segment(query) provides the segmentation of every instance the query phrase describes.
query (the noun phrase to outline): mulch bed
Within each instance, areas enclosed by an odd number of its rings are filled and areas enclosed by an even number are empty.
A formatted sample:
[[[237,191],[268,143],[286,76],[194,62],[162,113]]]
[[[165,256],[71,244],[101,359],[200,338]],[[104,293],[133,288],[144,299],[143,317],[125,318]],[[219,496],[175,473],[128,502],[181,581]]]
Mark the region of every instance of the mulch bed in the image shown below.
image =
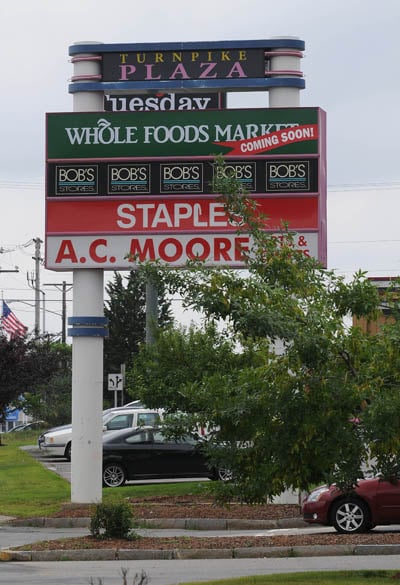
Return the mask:
[[[341,535],[336,533],[324,534],[273,536],[200,537],[194,537],[190,536],[162,538],[144,537],[139,536],[131,540],[119,539],[96,539],[90,536],[39,542],[19,547],[13,550],[62,550],[85,549],[130,549],[153,550],[190,549],[226,549],[256,547],[280,547],[291,548],[297,546],[304,546],[380,544],[400,544],[400,533],[376,533],[372,532],[367,534],[351,535]]]
[[[191,536],[173,537],[159,537],[135,536],[131,539],[97,539],[91,536],[39,542],[17,548],[14,550],[61,550],[84,549],[151,549],[160,550],[183,549],[228,549],[248,547],[285,547],[327,545],[400,544],[400,532],[380,532],[374,531],[364,534],[342,535],[333,531],[332,533],[271,536],[247,536],[195,537]],[[162,518],[211,518],[268,520],[288,518],[301,518],[300,506],[292,504],[287,505],[273,504],[249,506],[233,503],[226,507],[218,506],[207,498],[182,496],[173,498],[167,497],[159,497],[136,499],[132,498],[128,500],[132,507],[134,518],[139,519]],[[53,517],[91,517],[90,506],[68,504]]]
[[[294,504],[282,505],[278,504],[256,505],[252,506],[233,503],[228,506],[218,506],[210,498],[179,496],[172,498],[165,496],[137,499],[131,498],[127,500],[132,506],[133,517],[139,519],[162,518],[178,518],[182,519],[191,518],[205,518],[265,520],[284,518],[299,518],[301,513],[299,506]],[[91,507],[67,504],[61,511],[54,515],[54,517],[91,517]]]

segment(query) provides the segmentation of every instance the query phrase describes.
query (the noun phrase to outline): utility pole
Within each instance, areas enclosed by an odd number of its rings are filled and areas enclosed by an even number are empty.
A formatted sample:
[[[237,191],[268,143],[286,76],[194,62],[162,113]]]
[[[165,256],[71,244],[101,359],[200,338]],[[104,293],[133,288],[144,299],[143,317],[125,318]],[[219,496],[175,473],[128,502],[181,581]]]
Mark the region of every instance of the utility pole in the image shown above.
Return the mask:
[[[66,312],[67,314],[66,307],[66,293],[73,287],[72,283],[66,283],[66,280],[61,283],[47,283],[42,286],[51,286],[55,287],[62,292],[62,332],[61,339],[62,343],[66,343]],[[67,292],[67,286],[70,287]]]
[[[40,269],[40,264],[43,259],[41,258],[40,249],[42,241],[39,237],[33,240],[35,244],[35,255],[33,258],[35,261],[35,288],[34,286],[35,294],[35,337],[38,337],[40,332]]]
[[[40,265],[43,260],[41,256],[40,249],[42,241],[39,237],[33,240],[35,247],[35,255],[31,258],[35,260],[35,270],[33,275],[32,273],[30,278],[28,273],[27,278],[29,286],[34,289],[35,295],[35,319],[34,334],[36,338],[39,337],[40,331],[40,292],[41,294],[40,285]]]
[[[146,284],[146,343],[150,345],[155,343],[155,333],[158,323],[158,290],[157,285],[152,277],[149,275]]]

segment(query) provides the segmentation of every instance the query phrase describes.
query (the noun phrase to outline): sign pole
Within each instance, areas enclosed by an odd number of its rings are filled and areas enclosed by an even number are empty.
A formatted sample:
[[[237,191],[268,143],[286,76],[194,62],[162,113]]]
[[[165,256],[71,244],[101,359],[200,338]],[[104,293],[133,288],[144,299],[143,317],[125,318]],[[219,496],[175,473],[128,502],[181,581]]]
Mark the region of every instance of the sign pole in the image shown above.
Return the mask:
[[[269,108],[288,107],[300,107],[300,90],[293,87],[278,87],[269,89]],[[297,70],[300,66],[300,56],[291,54],[293,52],[280,48],[282,49],[276,51],[276,56],[272,56],[275,51],[271,51],[270,62],[271,71],[278,70]],[[275,346],[275,351],[282,354],[283,348],[278,340]],[[298,492],[298,501],[301,502],[301,492]]]
[[[68,322],[74,326],[68,333],[73,336],[72,355],[72,446],[71,469],[71,503],[100,503],[102,499],[102,420],[103,398],[103,338],[106,334],[103,296],[104,278],[102,269],[82,269],[73,271],[73,319]],[[103,111],[103,94],[99,92],[86,92],[82,91],[73,95],[73,111]],[[82,54],[74,63],[74,76],[89,81],[100,72],[99,60],[92,60],[90,54]]]

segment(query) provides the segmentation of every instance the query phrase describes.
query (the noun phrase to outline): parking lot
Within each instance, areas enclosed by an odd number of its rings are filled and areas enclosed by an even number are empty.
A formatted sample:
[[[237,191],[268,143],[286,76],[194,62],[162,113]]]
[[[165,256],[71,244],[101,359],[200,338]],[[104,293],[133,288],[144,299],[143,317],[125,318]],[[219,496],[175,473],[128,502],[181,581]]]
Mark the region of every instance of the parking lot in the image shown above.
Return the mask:
[[[22,447],[49,469],[53,471],[71,483],[71,463],[61,457],[51,456],[44,454],[37,446],[31,445],[30,446]],[[127,484],[135,485],[135,484],[158,483],[192,482],[194,478],[190,478],[186,479],[162,479],[140,480],[128,481]],[[196,478],[197,482],[199,480],[210,481],[205,477],[203,478]]]

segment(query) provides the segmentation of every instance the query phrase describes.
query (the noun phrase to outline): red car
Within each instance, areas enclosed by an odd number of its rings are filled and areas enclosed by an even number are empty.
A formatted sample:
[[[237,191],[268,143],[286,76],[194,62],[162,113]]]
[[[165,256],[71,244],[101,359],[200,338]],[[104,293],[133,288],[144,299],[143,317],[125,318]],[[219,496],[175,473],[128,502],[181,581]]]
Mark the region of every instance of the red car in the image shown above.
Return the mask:
[[[353,534],[367,531],[378,525],[400,524],[400,481],[389,482],[378,478],[359,480],[358,485],[351,494],[341,492],[335,485],[319,487],[312,491],[305,499],[302,506],[303,519],[308,523],[332,526],[340,533]]]

